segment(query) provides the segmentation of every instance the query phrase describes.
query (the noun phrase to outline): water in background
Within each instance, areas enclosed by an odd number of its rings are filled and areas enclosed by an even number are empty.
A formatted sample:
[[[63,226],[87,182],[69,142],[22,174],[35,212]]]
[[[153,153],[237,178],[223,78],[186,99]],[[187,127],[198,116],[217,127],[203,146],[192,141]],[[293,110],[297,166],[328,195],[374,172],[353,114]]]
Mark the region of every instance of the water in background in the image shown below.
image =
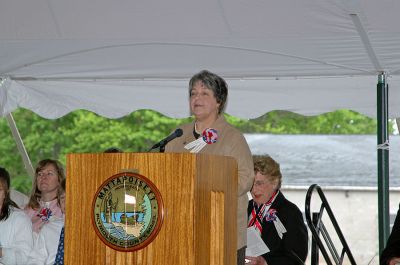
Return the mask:
[[[260,134],[245,134],[248,143],[253,154],[268,154],[280,163],[283,176],[283,185],[303,185],[307,186],[316,183],[322,186],[364,186],[377,187],[377,139],[376,135],[282,135]],[[400,187],[400,136],[390,136],[389,167],[389,178],[390,187]]]

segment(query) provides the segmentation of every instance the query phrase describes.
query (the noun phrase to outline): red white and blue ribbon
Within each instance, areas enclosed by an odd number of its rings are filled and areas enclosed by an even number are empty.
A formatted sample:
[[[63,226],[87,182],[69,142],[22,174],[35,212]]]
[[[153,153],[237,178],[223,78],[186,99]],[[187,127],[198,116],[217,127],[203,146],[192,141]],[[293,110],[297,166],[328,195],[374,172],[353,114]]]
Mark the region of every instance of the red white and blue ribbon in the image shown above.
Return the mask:
[[[262,223],[267,222],[273,222],[274,225],[281,239],[283,236],[283,234],[287,232],[285,228],[280,220],[277,215],[277,210],[273,208],[270,208],[272,204],[276,198],[279,192],[279,190],[278,189],[271,197],[267,202],[259,206],[257,210],[256,209],[257,207],[255,203],[254,204],[253,209],[249,217],[248,227],[254,226],[255,229],[261,236],[262,232]]]
[[[212,144],[217,142],[218,136],[218,135],[216,130],[212,128],[207,128],[207,129],[203,131],[202,136],[203,140],[208,144]]]
[[[42,208],[38,211],[37,216],[38,217],[44,222],[48,222],[49,221],[51,216],[52,216],[52,212],[50,208]]]
[[[191,142],[184,146],[185,149],[190,150],[190,153],[197,153],[201,151],[207,144],[212,144],[217,142],[218,137],[217,130],[216,130],[212,128],[208,128],[203,131],[202,136],[203,137],[201,137]]]
[[[248,227],[253,226],[255,226],[256,230],[258,230],[258,231],[261,236],[262,232],[262,224],[266,215],[267,214],[279,191],[276,191],[267,202],[259,206],[254,202],[253,203],[253,208],[251,214],[249,218]]]
[[[277,214],[277,210],[272,208],[270,208],[266,213],[264,219],[267,222],[272,222],[276,220],[277,219],[276,212]]]

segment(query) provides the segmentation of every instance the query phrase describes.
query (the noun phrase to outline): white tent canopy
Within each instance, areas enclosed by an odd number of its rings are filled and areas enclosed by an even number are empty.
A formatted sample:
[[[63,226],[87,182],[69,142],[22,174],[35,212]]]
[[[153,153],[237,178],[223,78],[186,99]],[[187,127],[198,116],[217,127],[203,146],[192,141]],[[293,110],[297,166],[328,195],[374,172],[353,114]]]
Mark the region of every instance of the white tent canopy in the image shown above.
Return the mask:
[[[386,72],[389,85],[389,117],[400,117],[400,2],[396,0],[329,0],[307,1],[285,0],[275,1],[261,0],[145,1],[72,0],[64,1],[33,0],[29,1],[2,0],[0,13],[0,116],[4,116],[20,107],[27,108],[46,118],[56,118],[76,109],[87,109],[110,118],[120,117],[139,109],[153,109],[172,117],[185,117],[189,115],[187,104],[187,82],[193,74],[203,69],[208,69],[224,77],[230,86],[227,113],[244,118],[254,118],[272,110],[287,110],[310,115],[341,109],[350,109],[376,117],[376,86],[379,73]]]
[[[373,117],[377,114],[377,77],[383,72],[389,85],[389,118],[400,118],[400,0],[201,0],[168,0],[113,0],[1,0],[0,11],[0,117],[5,116],[13,124],[10,113],[20,107],[29,109],[46,118],[57,118],[77,109],[87,109],[110,118],[121,117],[139,109],[153,109],[172,117],[185,117],[189,116],[187,85],[189,78],[204,68],[223,76],[230,84],[227,113],[244,118],[254,118],[272,110],[286,110],[309,115],[318,114],[339,109],[351,109]],[[389,230],[389,224],[383,215],[388,216],[385,184],[377,184],[383,191],[378,192],[383,214],[379,215],[380,230],[379,246],[381,251]],[[23,156],[26,167],[31,167],[27,154]],[[21,140],[19,146],[21,154],[26,153]]]

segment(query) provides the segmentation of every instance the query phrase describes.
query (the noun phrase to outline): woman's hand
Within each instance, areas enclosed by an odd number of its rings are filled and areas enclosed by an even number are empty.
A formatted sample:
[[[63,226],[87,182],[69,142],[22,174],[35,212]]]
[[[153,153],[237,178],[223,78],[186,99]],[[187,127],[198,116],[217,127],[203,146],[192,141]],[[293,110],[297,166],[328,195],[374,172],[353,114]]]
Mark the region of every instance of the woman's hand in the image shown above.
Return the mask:
[[[388,265],[395,265],[400,263],[400,257],[395,257],[391,259],[390,258]]]
[[[245,258],[250,261],[245,264],[252,265],[268,265],[264,258],[262,256],[254,257],[246,256]]]

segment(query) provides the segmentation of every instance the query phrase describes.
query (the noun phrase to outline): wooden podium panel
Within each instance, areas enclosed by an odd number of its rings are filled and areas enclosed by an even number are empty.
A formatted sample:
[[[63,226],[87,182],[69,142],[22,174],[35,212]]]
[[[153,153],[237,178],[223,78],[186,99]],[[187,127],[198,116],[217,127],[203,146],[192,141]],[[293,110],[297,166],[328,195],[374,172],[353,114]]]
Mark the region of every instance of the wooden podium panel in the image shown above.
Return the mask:
[[[183,265],[236,264],[237,232],[236,227],[237,191],[237,164],[233,158],[227,157],[201,154],[161,153],[102,153],[98,154],[67,154],[66,220],[65,229],[65,264],[70,265],[85,264],[116,264],[120,265],[137,264],[155,265],[160,264]],[[123,252],[115,250],[105,245],[97,235],[92,224],[92,203],[98,188],[110,177],[116,174],[129,171],[135,171],[149,179],[160,191],[164,206],[164,219],[159,233],[151,243],[142,249],[131,252]]]

